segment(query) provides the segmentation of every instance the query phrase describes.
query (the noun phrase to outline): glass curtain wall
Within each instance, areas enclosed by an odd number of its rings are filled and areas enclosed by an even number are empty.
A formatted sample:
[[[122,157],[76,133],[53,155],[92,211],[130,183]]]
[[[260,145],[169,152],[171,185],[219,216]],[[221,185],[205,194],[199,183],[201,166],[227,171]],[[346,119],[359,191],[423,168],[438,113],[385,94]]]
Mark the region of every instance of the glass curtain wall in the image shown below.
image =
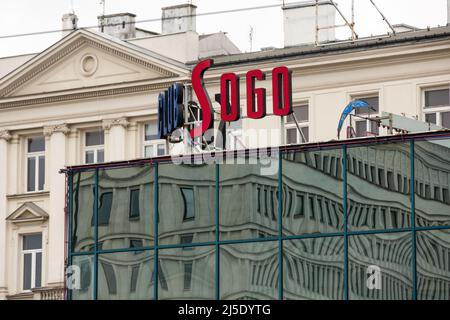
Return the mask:
[[[68,171],[69,259],[73,277],[67,292],[68,299],[202,299],[371,300],[450,299],[450,140],[419,140],[386,143],[364,143],[316,149],[306,147],[292,148],[267,154],[232,153],[225,158],[179,164],[165,162],[116,167],[102,166]]]

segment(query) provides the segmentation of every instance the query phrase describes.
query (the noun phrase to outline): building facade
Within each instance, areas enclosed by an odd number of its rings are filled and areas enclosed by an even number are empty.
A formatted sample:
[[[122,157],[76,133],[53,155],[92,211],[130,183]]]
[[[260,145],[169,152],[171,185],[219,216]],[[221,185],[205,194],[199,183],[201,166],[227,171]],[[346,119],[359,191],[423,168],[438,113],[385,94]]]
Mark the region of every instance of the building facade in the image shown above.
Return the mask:
[[[286,48],[242,54],[223,33],[200,35],[195,30],[195,7],[188,5],[163,9],[162,33],[158,34],[133,27],[134,15],[124,14],[99,17],[99,31],[77,30],[67,33],[67,26],[77,27],[72,16],[63,21],[66,31],[62,39],[41,53],[0,59],[0,208],[0,299],[62,299],[66,262],[66,180],[59,170],[67,166],[127,160],[193,152],[186,144],[173,145],[157,138],[157,95],[175,82],[184,83],[189,98],[192,69],[199,60],[213,57],[215,66],[205,74],[206,88],[211,96],[220,91],[220,74],[233,71],[244,79],[247,71],[258,68],[267,74],[266,80],[256,84],[267,89],[267,109],[271,110],[272,93],[270,70],[283,64],[293,72],[292,89],[294,108],[302,134],[291,117],[285,119],[269,116],[262,120],[249,120],[243,107],[243,120],[233,125],[229,148],[256,148],[333,140],[337,138],[336,128],[342,109],[353,99],[366,99],[375,109],[373,116],[388,112],[450,128],[450,27],[404,32],[395,35],[362,39],[352,42],[334,40],[331,34],[326,35],[327,44],[311,44],[294,35],[292,17],[308,15],[303,6],[284,7]],[[411,228],[407,223],[411,208],[406,203],[408,186],[408,146],[389,151],[382,148],[368,152],[356,150],[348,166],[350,222],[360,226],[366,223],[382,230],[389,224]],[[215,169],[193,168],[188,170],[159,168],[159,188],[182,193],[177,199],[160,199],[168,202],[159,209],[169,212],[161,217],[158,242],[168,245],[181,242],[211,242],[215,236],[214,203]],[[224,211],[230,212],[229,221],[222,221],[227,240],[277,236],[276,217],[278,178],[266,178],[261,182],[250,172],[237,173],[232,170],[222,184],[231,191],[223,193]],[[223,285],[223,297],[277,298],[277,245],[269,242],[265,245],[226,245],[221,252],[223,269],[242,278],[231,281],[246,287],[238,290]],[[197,298],[214,297],[214,246],[182,251],[195,258],[195,265],[177,261],[178,249],[169,249],[161,254],[161,271],[167,274],[164,281],[159,278],[160,297],[192,297],[182,289],[194,282],[201,287],[194,291]],[[418,179],[416,189],[420,196],[416,203],[417,224],[423,226],[446,223],[449,188],[445,161],[437,156],[442,150],[431,143],[417,160]],[[342,173],[342,156],[339,150],[323,156],[320,161],[311,156],[315,164],[299,164],[313,175],[319,165],[335,175],[319,173],[330,181],[329,190],[315,190],[304,182],[286,179],[285,191],[296,205],[312,206],[310,199],[329,209],[328,231],[342,232],[342,196],[337,181]],[[155,282],[143,286],[139,277],[151,280],[153,255],[144,251],[140,254],[122,253],[124,261],[135,260],[132,265],[115,257],[101,256],[103,272],[98,273],[98,297],[134,297],[118,283],[132,283],[137,297],[148,297]],[[286,276],[286,298],[341,298],[343,294],[339,283],[327,293],[319,290],[301,291],[292,284],[299,280],[306,287],[298,270],[322,270],[316,256],[314,239],[306,245],[286,247],[286,267],[292,269]],[[121,207],[127,204],[116,199],[131,192],[136,214],[142,210],[152,211],[150,204],[142,201],[143,195],[152,193],[152,168],[128,173],[144,179],[120,186],[120,177],[103,177],[100,203],[114,220],[113,204]],[[104,249],[152,246],[152,218],[147,223],[137,220],[127,226],[116,225],[119,232],[105,231]],[[357,191],[371,186],[359,180],[358,173],[390,188],[397,188],[396,199],[381,198],[371,203]],[[397,299],[409,296],[412,290],[410,278],[402,275],[402,268],[390,265]],[[444,266],[421,278],[429,286],[448,286],[447,276],[442,274],[446,261],[439,255],[434,255],[427,261]],[[286,228],[287,235],[309,232],[324,232],[324,226],[305,223],[293,213]],[[358,119],[353,125],[358,136],[388,133],[370,121]],[[361,241],[363,248],[388,247],[392,236],[387,235],[380,240],[368,236]],[[100,245],[81,233],[74,244],[76,250],[91,252],[93,245]],[[344,256],[329,252],[327,260],[334,275],[342,273],[339,263]],[[93,181],[92,173],[81,177],[77,186],[90,195]],[[435,247],[447,238],[430,234],[422,248]],[[81,269],[86,274],[92,271],[92,260],[80,256]],[[233,270],[235,256],[254,278]],[[355,257],[353,268],[361,273],[359,253],[350,248],[348,257]],[[369,214],[371,210],[392,216],[385,222],[376,221]],[[85,281],[79,298],[91,295],[92,282]],[[92,231],[92,220],[80,221],[79,232]],[[186,17],[176,30],[171,26],[173,14]],[[341,254],[342,240],[323,244]],[[186,208],[200,193],[206,197],[193,209]],[[245,81],[241,81],[241,106],[246,106]],[[112,274],[122,274],[116,281],[116,291],[108,282]],[[264,209],[245,199],[232,201],[245,195],[257,200]],[[78,210],[85,213],[93,204],[86,200]],[[181,288],[174,296],[166,288],[173,288],[172,280]],[[192,215],[201,217],[202,223],[188,221]],[[250,294],[244,281],[252,281]],[[433,283],[437,273],[443,282]],[[119,273],[115,268],[124,268],[130,272]],[[328,7],[324,15],[336,14]],[[401,251],[405,248],[396,244],[394,250]],[[248,224],[256,224],[251,228],[238,228]],[[209,175],[198,182],[198,176],[204,174]],[[177,219],[179,211],[183,213],[183,220]],[[287,160],[286,167],[296,165]],[[256,255],[262,249],[266,255]],[[178,267],[180,272],[168,272]]]

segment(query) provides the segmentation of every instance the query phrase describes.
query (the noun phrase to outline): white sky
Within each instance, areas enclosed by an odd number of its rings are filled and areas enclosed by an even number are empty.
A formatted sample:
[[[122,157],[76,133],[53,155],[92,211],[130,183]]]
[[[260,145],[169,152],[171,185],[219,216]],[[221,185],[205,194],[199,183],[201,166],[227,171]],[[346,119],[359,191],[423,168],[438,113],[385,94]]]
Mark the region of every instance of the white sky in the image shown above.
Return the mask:
[[[100,0],[0,0],[0,36],[49,30],[61,29],[61,18],[64,13],[70,12],[72,1],[74,10],[79,19],[79,27],[97,25],[97,17],[101,12]],[[258,50],[262,47],[272,46],[283,47],[283,33],[282,12],[281,8],[262,9],[262,10],[197,17],[197,32],[201,34],[221,31],[225,31],[236,45],[243,51],[250,51],[249,34],[250,26],[254,28],[253,41],[253,51]],[[445,25],[447,20],[446,13],[446,0],[374,0],[392,24],[405,23],[419,27]],[[136,19],[141,20],[161,18],[161,7],[185,3],[187,0],[106,0],[106,14],[129,12],[137,15]],[[11,39],[0,39],[0,57],[29,53],[40,52],[55,42],[62,36],[58,33],[48,35],[30,36]],[[368,0],[356,0],[356,32],[361,36],[384,34],[389,31],[388,27]],[[193,4],[197,5],[197,13],[201,13],[273,4],[281,4],[282,0],[193,0]],[[336,0],[341,10],[350,21],[351,0]],[[160,21],[156,22],[139,24],[138,27],[160,32]],[[350,34],[346,29],[340,29],[337,34],[340,39],[348,38]],[[286,3],[297,2],[292,0],[285,0]],[[341,24],[339,17],[336,24]]]

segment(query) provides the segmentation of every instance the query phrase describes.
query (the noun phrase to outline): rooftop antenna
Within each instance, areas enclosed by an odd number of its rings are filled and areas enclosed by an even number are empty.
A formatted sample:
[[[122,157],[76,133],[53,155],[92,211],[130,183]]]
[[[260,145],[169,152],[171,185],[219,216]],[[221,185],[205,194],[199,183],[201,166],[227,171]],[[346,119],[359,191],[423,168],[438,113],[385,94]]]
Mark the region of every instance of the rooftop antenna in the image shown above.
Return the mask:
[[[382,17],[384,21],[388,24],[389,27],[392,31],[393,35],[396,35],[396,31],[395,30],[388,20],[384,15],[382,12],[377,6],[373,0],[369,0]]]
[[[250,52],[252,52],[253,42],[253,36],[254,30],[252,26],[250,26],[249,36]]]

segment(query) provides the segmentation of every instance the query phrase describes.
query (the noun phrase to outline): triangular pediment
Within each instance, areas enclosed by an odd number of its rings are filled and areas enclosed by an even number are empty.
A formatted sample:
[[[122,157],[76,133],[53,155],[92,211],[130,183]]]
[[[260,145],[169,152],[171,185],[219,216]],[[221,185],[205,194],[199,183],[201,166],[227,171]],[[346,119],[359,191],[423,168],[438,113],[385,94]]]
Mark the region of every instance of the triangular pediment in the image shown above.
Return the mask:
[[[49,216],[48,213],[37,205],[31,202],[27,202],[23,204],[7,217],[6,220],[15,223],[21,223],[39,221],[43,221],[47,220]]]
[[[0,84],[0,97],[11,97],[32,95],[102,87],[107,86],[130,83],[138,83],[152,81],[175,79],[186,75],[187,71],[181,64],[156,54],[152,52],[104,35],[84,30],[79,30],[74,32],[20,67],[3,79]]]

